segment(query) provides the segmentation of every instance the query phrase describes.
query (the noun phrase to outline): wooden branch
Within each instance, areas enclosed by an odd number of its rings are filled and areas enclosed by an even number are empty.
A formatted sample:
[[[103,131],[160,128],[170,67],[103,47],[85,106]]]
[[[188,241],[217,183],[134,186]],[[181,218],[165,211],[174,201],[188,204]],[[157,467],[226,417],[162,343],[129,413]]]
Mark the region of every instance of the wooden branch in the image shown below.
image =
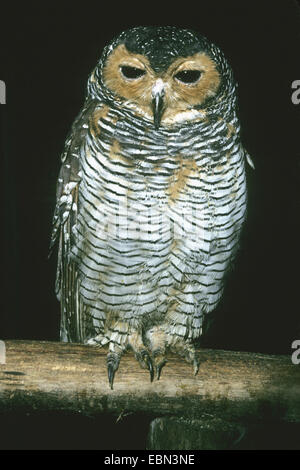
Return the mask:
[[[300,366],[292,364],[290,356],[279,356],[217,350],[200,350],[199,355],[201,364],[198,376],[194,377],[190,366],[180,358],[170,355],[160,380],[150,383],[148,372],[140,368],[132,353],[126,353],[123,357],[115,378],[114,391],[109,388],[106,369],[106,350],[93,346],[64,343],[25,341],[6,341],[6,364],[0,366],[0,412],[24,410],[58,410],[79,412],[88,414],[111,413],[118,415],[132,412],[149,413],[154,416],[178,416],[190,418],[204,418],[210,416],[231,421],[247,419],[263,420],[274,419],[289,422],[300,422]]]

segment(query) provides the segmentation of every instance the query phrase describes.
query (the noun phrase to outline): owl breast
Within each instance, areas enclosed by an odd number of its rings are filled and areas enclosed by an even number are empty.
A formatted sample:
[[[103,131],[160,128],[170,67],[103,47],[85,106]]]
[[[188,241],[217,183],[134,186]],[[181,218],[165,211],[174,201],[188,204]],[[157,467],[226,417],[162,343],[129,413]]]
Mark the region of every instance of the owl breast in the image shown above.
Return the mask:
[[[82,179],[79,190],[79,210],[75,245],[71,254],[78,264],[81,275],[80,293],[85,303],[89,306],[95,329],[109,312],[118,315],[135,326],[144,321],[155,322],[167,317],[181,335],[194,338],[200,335],[204,314],[215,308],[222,294],[224,275],[235,252],[242,223],[244,219],[246,199],[243,156],[238,142],[232,135],[224,140],[224,122],[217,121],[214,126],[200,123],[192,129],[183,127],[180,133],[168,130],[150,130],[131,119],[130,124],[111,110],[104,118],[100,117],[97,123],[98,139],[94,139],[95,126],[91,128],[81,149]]]

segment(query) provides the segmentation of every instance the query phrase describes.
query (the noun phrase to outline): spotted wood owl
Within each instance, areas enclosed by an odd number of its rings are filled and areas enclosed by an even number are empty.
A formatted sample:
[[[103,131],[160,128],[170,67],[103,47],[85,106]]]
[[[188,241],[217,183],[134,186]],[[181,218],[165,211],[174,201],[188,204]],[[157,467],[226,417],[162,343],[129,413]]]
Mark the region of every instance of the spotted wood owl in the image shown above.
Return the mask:
[[[61,304],[61,340],[108,346],[107,365],[111,389],[123,351],[132,349],[141,366],[149,370],[151,379],[160,377],[168,350],[180,354],[192,365],[196,375],[200,364],[192,342],[201,336],[204,317],[216,307],[222,295],[225,275],[235,255],[246,211],[245,159],[251,160],[241,143],[239,122],[236,112],[236,86],[231,69],[221,50],[207,39],[194,31],[168,26],[164,27],[137,27],[122,33],[107,46],[88,80],[85,103],[74,123],[65,145],[57,188],[57,200],[53,225],[52,244],[59,239],[56,291]]]

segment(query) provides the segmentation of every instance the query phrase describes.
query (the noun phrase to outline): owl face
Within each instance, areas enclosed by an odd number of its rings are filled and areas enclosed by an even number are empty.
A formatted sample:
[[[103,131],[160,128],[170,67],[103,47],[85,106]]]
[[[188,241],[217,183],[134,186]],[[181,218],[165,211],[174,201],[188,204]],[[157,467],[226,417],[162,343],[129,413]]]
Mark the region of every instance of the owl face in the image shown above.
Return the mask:
[[[156,128],[176,122],[195,119],[199,114],[199,110],[205,110],[206,106],[214,100],[220,92],[223,76],[225,58],[219,49],[204,38],[189,30],[184,30],[173,27],[140,27],[124,32],[107,47],[96,71],[92,76],[92,82],[100,79],[101,85],[114,99],[138,115],[151,120]]]

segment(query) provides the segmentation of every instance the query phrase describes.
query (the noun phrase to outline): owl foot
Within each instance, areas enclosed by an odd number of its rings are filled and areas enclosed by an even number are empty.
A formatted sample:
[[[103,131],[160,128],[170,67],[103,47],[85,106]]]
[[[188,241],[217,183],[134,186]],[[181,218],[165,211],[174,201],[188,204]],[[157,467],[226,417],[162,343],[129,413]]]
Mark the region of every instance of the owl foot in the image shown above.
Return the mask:
[[[145,346],[143,341],[142,336],[139,332],[135,331],[136,332],[132,332],[128,338],[128,346],[135,352],[135,356],[142,368],[148,368],[150,375],[150,380],[152,383],[154,376],[154,372],[152,360],[150,355]]]
[[[146,368],[149,370],[150,376],[150,381],[152,382],[154,378],[154,370],[152,360],[148,352],[145,349],[141,351],[135,353],[135,356],[142,368]]]
[[[156,379],[159,380],[160,378],[161,373],[162,369],[167,362],[166,357],[165,359],[164,353],[159,349],[155,349],[157,350],[153,351],[153,359],[156,375]]]
[[[170,346],[170,349],[173,353],[178,354],[183,357],[186,361],[187,362],[191,364],[193,368],[194,375],[198,375],[197,374],[199,370],[199,362],[195,348],[193,344],[186,340],[179,338],[177,338],[175,343]]]
[[[197,375],[199,368],[199,362],[195,348],[191,342],[183,338],[166,333],[161,325],[154,327],[145,334],[148,342],[148,346],[152,356],[157,380],[159,380],[163,366],[167,363],[165,356],[167,351],[170,351],[183,357],[193,368],[194,375]]]
[[[132,349],[138,362],[143,369],[148,369],[150,376],[150,381],[152,382],[154,378],[154,368],[152,359],[150,354],[143,342],[142,335],[140,332],[136,331],[129,333],[120,333],[112,339],[114,330],[110,330],[105,335],[101,334],[88,340],[87,344],[102,346],[108,343],[109,345],[109,351],[107,355],[107,369],[110,388],[113,389],[113,386],[115,374],[118,369],[123,352],[127,349]]]
[[[159,381],[162,369],[167,362],[165,357],[167,346],[167,340],[166,335],[163,330],[159,327],[154,327],[148,330],[146,334],[146,338],[151,354],[155,371],[156,379]]]
[[[111,389],[113,390],[113,385],[115,374],[119,366],[120,360],[122,355],[114,352],[109,352],[107,355],[107,368],[109,384]]]

